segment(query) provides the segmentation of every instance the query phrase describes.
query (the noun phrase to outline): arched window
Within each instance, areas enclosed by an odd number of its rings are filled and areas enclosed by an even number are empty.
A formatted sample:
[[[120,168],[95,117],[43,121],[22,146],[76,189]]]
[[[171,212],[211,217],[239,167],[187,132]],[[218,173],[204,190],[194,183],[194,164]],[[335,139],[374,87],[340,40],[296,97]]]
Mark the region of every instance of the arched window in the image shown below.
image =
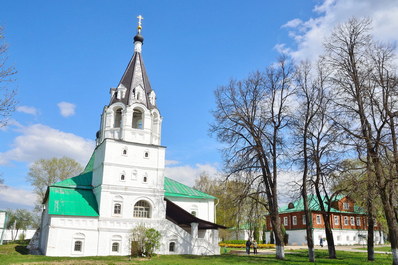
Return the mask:
[[[120,109],[115,110],[114,119],[114,128],[120,128],[121,124],[122,116],[122,108],[118,108]]]
[[[119,252],[119,243],[117,242],[113,242],[112,245],[112,252]]]
[[[135,109],[133,113],[133,118],[132,127],[138,129],[143,129],[143,114],[140,110],[136,109]]]
[[[120,176],[120,180],[123,181],[125,181],[125,174],[121,174]]]
[[[170,242],[169,245],[169,252],[175,252],[175,242]]]
[[[76,242],[75,240],[74,247],[74,251],[77,252],[82,252],[82,241],[78,240]]]
[[[114,203],[114,214],[121,214],[121,204],[120,203],[116,203],[115,205]]]
[[[139,200],[134,206],[134,211],[133,215],[134,217],[145,218],[150,218],[150,206],[148,202],[143,200]]]
[[[195,216],[197,215],[196,211],[191,211],[191,213],[194,217]]]
[[[73,253],[80,253],[80,254],[84,252],[84,247],[85,235],[81,233],[78,233],[73,235],[73,246],[72,244],[73,249]]]

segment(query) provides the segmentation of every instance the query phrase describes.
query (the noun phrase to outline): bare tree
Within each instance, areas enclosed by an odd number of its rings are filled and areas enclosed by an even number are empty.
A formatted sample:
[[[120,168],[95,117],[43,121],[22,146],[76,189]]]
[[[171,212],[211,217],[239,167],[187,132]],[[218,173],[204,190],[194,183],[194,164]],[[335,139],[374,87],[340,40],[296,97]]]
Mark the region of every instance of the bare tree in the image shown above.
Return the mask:
[[[0,27],[0,43],[0,128],[7,125],[8,119],[15,108],[16,103],[15,98],[16,91],[14,89],[10,89],[7,83],[13,81],[12,77],[16,72],[14,68],[15,67],[7,66],[7,58],[6,53],[8,48],[7,44],[3,42],[4,37],[3,33],[3,29],[4,28]]]
[[[367,19],[358,19],[354,18],[336,28],[325,45],[327,53],[327,63],[334,71],[331,80],[335,90],[334,101],[338,109],[334,117],[342,117],[337,121],[345,133],[357,143],[358,150],[363,150],[369,176],[374,174],[375,182],[383,203],[384,212],[388,225],[393,258],[393,264],[398,265],[398,221],[395,209],[391,190],[396,187],[397,173],[392,178],[383,171],[383,152],[386,146],[390,146],[386,139],[391,139],[393,146],[395,141],[394,108],[396,109],[395,98],[396,86],[391,84],[381,85],[381,79],[389,79],[384,70],[388,69],[388,64],[392,65],[392,61],[388,59],[386,52],[378,53],[374,49],[372,37],[369,32],[371,22]],[[369,230],[368,237],[368,260],[374,260],[373,249],[373,230]],[[368,226],[373,227],[374,219],[368,217]],[[389,71],[390,75],[396,71]],[[394,151],[394,146],[390,149]],[[382,65],[379,65],[381,59]]]
[[[331,108],[331,101],[326,83],[328,72],[323,66],[322,60],[314,68],[308,63],[303,63],[299,66],[296,74],[297,94],[297,100],[300,104],[300,108],[296,110],[294,122],[294,133],[295,144],[298,148],[296,160],[301,165],[303,174],[301,188],[302,195],[304,204],[307,227],[307,242],[309,249],[310,262],[314,258],[312,237],[311,220],[309,205],[314,203],[319,206],[324,220],[326,237],[328,244],[329,258],[336,258],[336,254],[331,223],[331,206],[336,194],[331,190],[333,177],[332,173],[335,169],[341,156],[340,133],[334,123],[329,117],[329,112]],[[315,193],[315,197],[309,194],[311,190]]]
[[[302,169],[301,197],[303,198],[303,202],[306,222],[306,233],[309,262],[315,262],[314,242],[312,230],[313,230],[312,223],[312,218],[309,207],[308,197],[309,193],[308,189],[310,177],[309,175],[311,165],[310,156],[308,149],[309,144],[308,140],[310,132],[310,126],[315,116],[317,107],[316,104],[316,96],[317,92],[316,88],[313,84],[311,77],[311,66],[307,61],[297,67],[296,75],[297,91],[296,89],[297,98],[301,108],[294,113],[293,122],[293,127],[294,143],[297,143],[298,147],[298,151],[294,158]]]
[[[251,181],[252,184],[261,187],[260,191],[266,195],[268,207],[276,243],[276,258],[284,260],[284,246],[280,220],[278,212],[278,200],[277,185],[279,172],[283,155],[282,148],[284,144],[282,133],[288,126],[289,99],[292,94],[291,80],[293,72],[293,68],[285,58],[281,58],[278,63],[267,68],[266,72],[255,72],[243,81],[232,80],[228,85],[219,87],[215,92],[216,102],[216,108],[213,112],[215,120],[211,127],[211,132],[216,135],[217,139],[227,145],[223,152],[225,163],[225,168],[230,176],[240,172],[242,177],[255,176]]]

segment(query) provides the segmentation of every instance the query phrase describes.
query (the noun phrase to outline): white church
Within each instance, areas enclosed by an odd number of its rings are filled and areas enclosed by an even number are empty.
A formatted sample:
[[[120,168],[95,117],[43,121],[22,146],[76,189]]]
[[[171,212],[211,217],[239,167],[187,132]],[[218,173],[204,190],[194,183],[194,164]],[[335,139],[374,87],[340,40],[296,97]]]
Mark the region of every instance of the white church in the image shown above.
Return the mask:
[[[131,231],[136,226],[141,225],[158,230],[162,235],[160,248],[155,252],[159,254],[180,254],[215,255],[220,254],[218,229],[225,228],[214,223],[215,215],[214,197],[191,188],[164,176],[165,160],[165,147],[161,145],[161,132],[162,118],[156,103],[156,95],[150,84],[142,58],[142,47],[144,39],[141,34],[141,16],[139,16],[138,32],[134,39],[134,53],[117,87],[110,90],[110,102],[103,110],[100,129],[97,133],[96,147],[83,173],[78,176],[56,183],[48,188],[44,201],[40,232],[37,236],[38,246],[42,254],[49,256],[85,256],[130,255]]]

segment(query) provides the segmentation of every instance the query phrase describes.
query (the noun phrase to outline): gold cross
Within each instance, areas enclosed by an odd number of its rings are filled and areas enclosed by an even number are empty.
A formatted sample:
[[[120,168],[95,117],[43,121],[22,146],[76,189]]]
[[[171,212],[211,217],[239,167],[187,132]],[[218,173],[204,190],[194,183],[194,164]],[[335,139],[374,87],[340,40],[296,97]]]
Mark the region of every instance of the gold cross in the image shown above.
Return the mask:
[[[138,25],[137,30],[138,28],[138,33],[140,33],[142,28],[142,19],[145,19],[140,15],[136,18],[138,18]]]

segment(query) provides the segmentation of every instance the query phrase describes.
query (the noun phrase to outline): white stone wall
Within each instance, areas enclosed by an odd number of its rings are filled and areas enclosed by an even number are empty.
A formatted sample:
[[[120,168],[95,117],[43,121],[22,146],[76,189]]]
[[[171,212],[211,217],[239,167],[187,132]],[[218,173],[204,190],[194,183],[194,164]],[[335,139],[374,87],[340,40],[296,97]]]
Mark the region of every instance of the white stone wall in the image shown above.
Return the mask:
[[[14,239],[12,238],[16,236],[16,240],[19,240],[19,236],[22,234],[25,234],[25,237],[23,237],[27,240],[32,238],[36,230],[32,229],[23,230],[19,230],[17,233],[17,230],[13,230],[5,229],[4,232],[3,237],[3,241],[7,241],[12,240]],[[0,228],[0,237],[1,235],[2,230]]]
[[[214,200],[210,199],[198,199],[179,197],[169,197],[167,198],[191,214],[192,211],[196,211],[196,217],[210,222],[214,222]]]
[[[350,230],[333,230],[333,236],[335,245],[361,245],[367,243],[367,231],[361,230]],[[287,234],[289,234],[289,241],[288,245],[306,245],[306,230],[286,230]],[[324,246],[327,245],[326,237],[324,229],[313,229],[313,234],[314,244],[320,246],[320,239],[323,238],[323,242]],[[379,231],[375,231],[374,236],[375,244],[384,244],[383,232],[380,236]],[[268,244],[270,241],[270,234],[268,231],[266,234],[266,240]]]
[[[132,228],[138,225],[144,225],[149,228],[153,228],[161,232],[162,235],[160,248],[155,252],[159,254],[187,254],[210,255],[219,254],[218,239],[218,230],[208,230],[202,233],[200,229],[197,237],[192,237],[192,235],[180,227],[165,219],[161,220],[145,219],[124,219],[116,220],[112,218],[92,218],[84,217],[52,216],[49,234],[48,245],[45,254],[49,256],[90,256],[121,255],[129,255],[130,251],[130,236]],[[75,240],[83,240],[83,247],[81,252],[75,252],[73,249]],[[112,242],[118,242],[120,246],[119,252],[112,252]],[[175,251],[169,252],[169,243],[175,242]]]

